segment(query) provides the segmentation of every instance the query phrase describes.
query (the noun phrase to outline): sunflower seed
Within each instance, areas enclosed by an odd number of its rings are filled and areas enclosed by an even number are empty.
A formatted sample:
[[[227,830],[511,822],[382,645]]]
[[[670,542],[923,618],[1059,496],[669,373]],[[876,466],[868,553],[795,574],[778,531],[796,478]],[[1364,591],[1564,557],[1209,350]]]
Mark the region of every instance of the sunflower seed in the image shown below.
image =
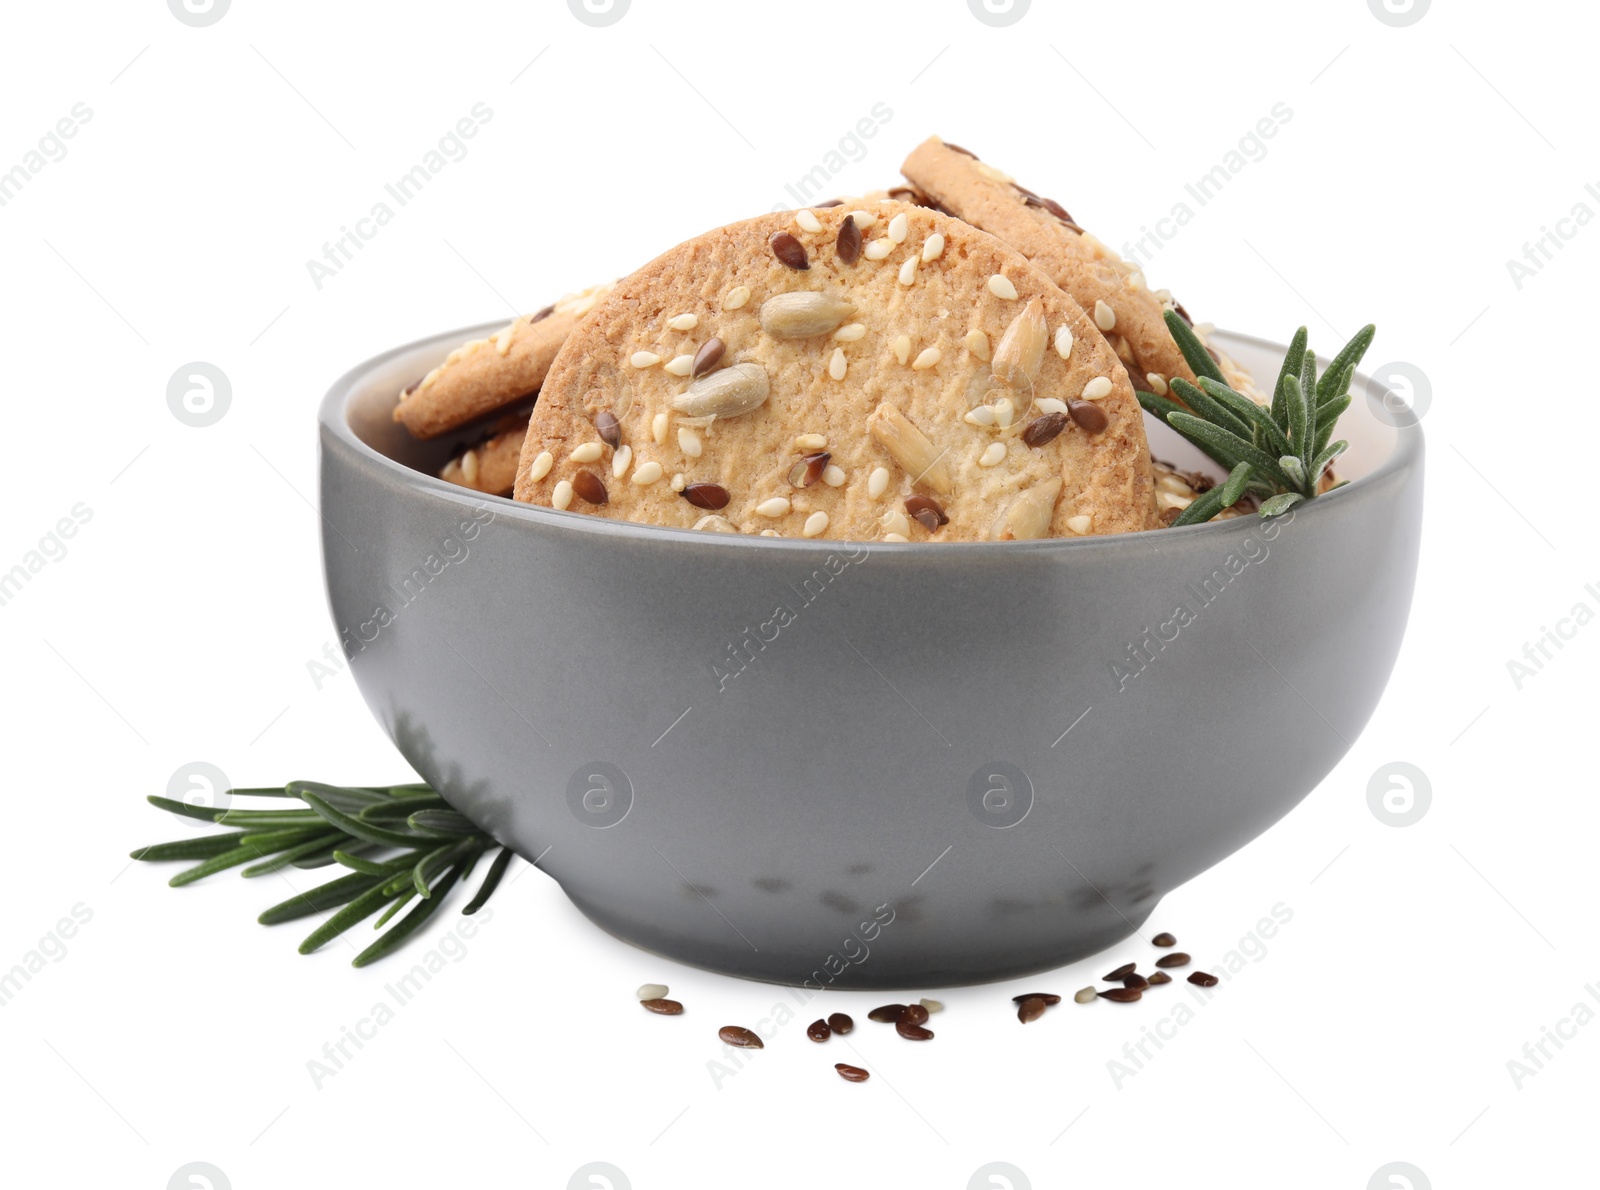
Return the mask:
[[[859,1083],[866,1081],[870,1077],[869,1072],[864,1069],[845,1063],[836,1063],[835,1068],[840,1077],[847,1081]]]
[[[690,373],[691,377],[698,378],[715,368],[722,358],[725,351],[725,342],[718,337],[712,337],[698,349],[693,358]]]
[[[683,1006],[679,1001],[658,997],[641,1001],[641,1006],[651,1013],[662,1015],[681,1015],[684,1011]]]
[[[840,1013],[832,1013],[827,1019],[827,1023],[833,1032],[843,1035],[852,1032],[854,1027],[853,1019],[848,1014]]]
[[[883,1005],[868,1012],[868,1019],[879,1023],[893,1023],[898,1020],[900,1015],[904,1010],[906,1006],[902,1004],[895,1003]]]
[[[1069,401],[1069,410],[1072,420],[1088,433],[1099,433],[1108,426],[1108,418],[1104,411],[1097,405],[1090,401]]]
[[[1092,986],[1083,988],[1074,994],[1074,1002],[1081,1004],[1091,1003],[1097,996],[1096,990]]]
[[[802,290],[773,295],[761,304],[759,317],[763,330],[776,339],[800,339],[833,332],[856,310],[856,306],[820,292]]]
[[[766,401],[769,390],[768,375],[759,363],[741,362],[708,374],[695,381],[684,391],[671,398],[673,410],[691,416],[715,415],[719,417],[737,416],[754,410]]]
[[[827,1022],[821,1018],[810,1024],[806,1030],[806,1035],[811,1041],[819,1043],[826,1042],[830,1037],[832,1032]]]
[[[1054,507],[1063,485],[1061,477],[1052,477],[1035,484],[1018,495],[1011,503],[1004,515],[999,534],[1000,540],[1034,540],[1047,535],[1054,512]]]
[[[721,510],[730,502],[730,495],[726,489],[720,485],[712,483],[693,483],[684,487],[680,494],[692,506],[709,510]]]
[[[1046,1003],[1042,997],[1032,996],[1021,1001],[1017,1011],[1018,1018],[1021,1023],[1026,1024],[1038,1019],[1045,1013]]]
[[[1035,448],[1044,446],[1060,435],[1067,426],[1069,419],[1067,414],[1060,412],[1050,412],[1032,421],[1022,432],[1022,439],[1027,446]]]
[[[793,269],[804,270],[810,268],[806,250],[794,236],[787,232],[778,232],[771,237],[769,243],[774,254],[781,263]]]
[[[1186,966],[1191,960],[1187,953],[1174,951],[1160,957],[1155,964],[1158,968],[1172,968]]]
[[[580,498],[591,504],[602,505],[608,501],[608,495],[603,481],[592,472],[580,470],[572,478],[572,490]]]
[[[739,1048],[763,1049],[764,1044],[759,1036],[749,1029],[742,1026],[730,1025],[719,1029],[719,1038],[728,1045]]]
[[[941,452],[936,451],[931,441],[896,408],[886,403],[881,403],[869,419],[869,428],[873,436],[912,478],[913,482],[922,483],[944,496],[953,493],[953,479]]]
[[[1045,349],[1048,344],[1048,329],[1040,298],[1033,298],[1013,320],[995,349],[991,370],[995,379],[1008,386],[1019,387],[1032,382],[1039,372]]]
[[[1219,982],[1218,977],[1212,974],[1201,971],[1196,971],[1188,976],[1188,982],[1203,987],[1213,987]]]

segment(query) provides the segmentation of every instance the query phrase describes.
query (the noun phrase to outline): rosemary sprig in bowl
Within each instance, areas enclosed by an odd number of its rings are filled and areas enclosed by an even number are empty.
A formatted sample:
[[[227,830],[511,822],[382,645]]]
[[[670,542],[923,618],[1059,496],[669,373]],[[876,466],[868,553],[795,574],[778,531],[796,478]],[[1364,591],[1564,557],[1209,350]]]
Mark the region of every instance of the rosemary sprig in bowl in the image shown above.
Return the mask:
[[[1296,331],[1276,382],[1270,407],[1264,407],[1230,387],[1204,343],[1181,316],[1169,309],[1164,317],[1172,336],[1197,379],[1196,384],[1174,377],[1168,390],[1183,402],[1143,391],[1136,393],[1144,408],[1229,470],[1228,480],[1197,497],[1173,522],[1175,526],[1206,522],[1249,492],[1261,498],[1260,516],[1272,517],[1316,496],[1324,472],[1349,445],[1345,440],[1330,441],[1338,419],[1351,403],[1349,390],[1356,368],[1375,336],[1375,327],[1369,323],[1344,346],[1319,379],[1315,352],[1307,349],[1307,328]]]
[[[351,872],[265,910],[257,920],[270,926],[331,910],[338,910],[301,943],[299,952],[306,955],[382,909],[374,928],[380,929],[414,898],[418,904],[352,960],[355,967],[365,966],[399,949],[441,906],[456,884],[466,879],[483,853],[499,847],[485,879],[462,913],[476,914],[498,886],[514,854],[449,806],[437,792],[425,784],[351,788],[297,780],[282,788],[230,789],[229,798],[245,796],[298,800],[303,806],[283,809],[246,809],[201,807],[153,795],[146,800],[160,809],[234,829],[224,833],[152,845],[130,852],[135,861],[199,860],[198,864],[177,874],[168,883],[176,888],[243,864],[243,877],[258,877],[290,866],[309,869],[338,864]]]

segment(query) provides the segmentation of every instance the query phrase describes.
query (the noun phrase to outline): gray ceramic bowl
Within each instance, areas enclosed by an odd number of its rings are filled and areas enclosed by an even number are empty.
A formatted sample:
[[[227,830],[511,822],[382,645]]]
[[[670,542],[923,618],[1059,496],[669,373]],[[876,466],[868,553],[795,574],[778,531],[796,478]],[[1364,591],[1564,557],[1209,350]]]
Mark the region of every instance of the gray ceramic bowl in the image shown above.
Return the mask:
[[[457,807],[554,877],[585,914],[615,936],[687,963],[755,979],[838,987],[923,988],[999,979],[1057,966],[1115,943],[1137,929],[1165,894],[1253,839],[1311,791],[1345,753],[1378,702],[1402,639],[1413,588],[1422,507],[1423,441],[1415,425],[1395,427],[1362,380],[1341,432],[1354,444],[1340,468],[1354,483],[1274,522],[1247,519],[1125,536],[999,544],[850,544],[662,530],[480,497],[432,478],[451,444],[415,444],[390,419],[395,392],[478,327],[402,347],[358,366],[335,385],[320,410],[324,563],[333,616],[363,695],[404,756]],[[1221,344],[1259,375],[1274,375],[1281,348],[1225,335]],[[1202,457],[1157,425],[1154,452],[1189,467]]]

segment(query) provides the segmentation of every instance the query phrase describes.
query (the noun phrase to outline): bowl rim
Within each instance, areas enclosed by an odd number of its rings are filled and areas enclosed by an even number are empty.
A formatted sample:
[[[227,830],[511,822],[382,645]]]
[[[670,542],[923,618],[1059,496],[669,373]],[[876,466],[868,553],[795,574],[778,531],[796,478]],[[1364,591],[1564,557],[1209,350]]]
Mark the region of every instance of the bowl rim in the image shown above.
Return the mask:
[[[363,441],[351,426],[346,411],[359,385],[370,373],[399,356],[440,340],[480,338],[503,325],[503,319],[433,334],[388,349],[350,368],[334,382],[318,406],[319,428],[347,449],[353,462],[374,476],[469,509],[493,508],[496,520],[504,518],[564,531],[647,542],[691,542],[708,547],[809,553],[868,550],[875,555],[921,559],[959,549],[969,558],[991,552],[1012,557],[1065,550],[1090,550],[1159,542],[1198,541],[1233,533],[1241,520],[1254,524],[1256,517],[1122,533],[1029,541],[925,542],[852,541],[840,539],[772,538],[751,534],[709,532],[625,521],[529,504],[464,488],[390,458]],[[1418,419],[1395,427],[1395,443],[1387,456],[1367,473],[1292,510],[1297,517],[1342,507],[1397,474],[1416,467],[1424,455],[1424,439]],[[1288,346],[1257,336],[1217,329],[1211,335],[1224,348],[1231,341],[1283,355]],[[1351,382],[1370,394],[1380,390],[1368,374],[1357,371]],[[320,457],[325,439],[318,440]]]

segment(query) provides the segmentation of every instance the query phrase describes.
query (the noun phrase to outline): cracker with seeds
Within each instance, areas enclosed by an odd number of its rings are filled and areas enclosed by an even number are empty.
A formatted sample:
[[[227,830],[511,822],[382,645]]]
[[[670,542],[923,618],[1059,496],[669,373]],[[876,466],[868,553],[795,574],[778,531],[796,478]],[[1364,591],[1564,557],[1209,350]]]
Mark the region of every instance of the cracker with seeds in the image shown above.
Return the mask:
[[[609,290],[609,283],[572,294],[530,316],[520,316],[489,338],[469,341],[451,351],[443,362],[401,392],[393,417],[418,438],[431,439],[532,396],[539,389],[563,341]]]
[[[1141,409],[1121,363],[1078,305],[1014,249],[958,219],[900,201],[879,202],[769,215],[714,230],[673,249],[620,283],[565,344],[546,381],[525,441],[515,491],[517,500],[606,517],[675,527],[846,540],[1005,540],[1136,531],[1157,522]]]
[[[481,493],[500,496],[511,496],[530,415],[529,411],[518,411],[503,416],[494,423],[487,438],[463,449],[450,459],[439,473],[440,479]]]
[[[961,148],[932,137],[917,147],[902,164],[902,172],[915,188],[913,199],[935,206],[995,235],[1028,257],[1091,314],[1140,389],[1166,395],[1168,381],[1175,376],[1195,380],[1163,321],[1164,309],[1174,308],[1188,321],[1188,315],[1166,290],[1151,291],[1140,268],[1124,260],[1093,235],[1083,230],[1060,204],[1024,188],[1008,174]],[[1213,350],[1230,385],[1260,403],[1267,402],[1243,368]]]

